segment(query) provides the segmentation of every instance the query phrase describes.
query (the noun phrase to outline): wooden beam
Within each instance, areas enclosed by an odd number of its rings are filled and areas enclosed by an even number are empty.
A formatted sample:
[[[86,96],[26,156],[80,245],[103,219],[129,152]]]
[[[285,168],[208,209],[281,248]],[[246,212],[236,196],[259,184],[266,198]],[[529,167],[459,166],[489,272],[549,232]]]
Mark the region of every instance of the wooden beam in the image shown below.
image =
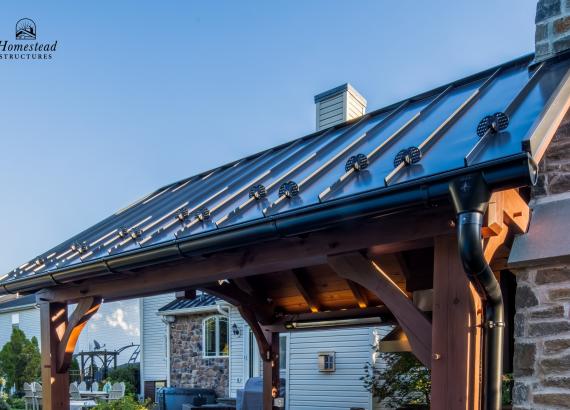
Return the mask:
[[[375,219],[371,221],[351,224],[345,227],[316,232],[303,237],[286,238],[249,247],[229,250],[204,257],[190,258],[174,263],[150,266],[136,271],[118,272],[81,283],[71,283],[47,289],[38,293],[38,301],[59,301],[74,302],[84,297],[101,295],[108,301],[159,294],[193,287],[223,279],[230,279],[321,264],[325,264],[328,254],[354,251],[372,247],[375,253],[391,252],[422,247],[434,236],[453,232],[449,222],[453,215],[451,209],[439,209],[435,211],[423,212],[415,214],[392,215]]]
[[[66,329],[68,321],[68,317],[67,304],[63,303],[40,303],[41,349],[41,371],[43,391],[43,400],[42,402],[44,410],[69,410],[69,375],[67,371],[63,372],[58,372],[58,367],[57,360],[59,351],[60,341]]]
[[[59,342],[59,345],[57,359],[57,369],[58,373],[62,373],[67,372],[70,367],[74,350],[81,332],[86,325],[88,321],[100,308],[102,301],[102,297],[89,297],[81,300],[77,305],[66,326],[65,331]]]
[[[500,235],[505,226],[509,226],[514,233],[521,234],[527,232],[530,219],[530,210],[526,202],[514,188],[509,190],[494,192],[491,197],[486,215],[485,214],[486,222],[482,229],[483,238],[487,238]]]
[[[349,287],[359,307],[359,308],[364,309],[368,307],[369,306],[369,302],[367,297],[363,289],[356,283],[351,280],[347,279],[346,280],[347,284]]]
[[[486,220],[485,226],[482,227],[482,231],[483,237],[487,238],[494,236],[499,235],[504,226],[503,215],[503,200],[504,196],[502,192],[496,192],[492,194],[490,199],[486,215],[485,216]]]
[[[419,311],[408,297],[376,264],[357,252],[356,253],[328,257],[328,263],[341,277],[352,280],[377,295],[392,313],[408,337],[414,353],[419,360],[427,367],[431,367],[431,324],[421,311]]]
[[[263,364],[263,410],[274,410],[273,402],[276,397],[279,397],[280,387],[279,356],[279,333],[265,330],[262,328],[257,320],[255,312],[251,308],[241,305],[238,308],[240,314],[249,326],[257,342]]]
[[[510,232],[510,227],[504,225],[503,227],[498,235],[490,237],[484,241],[484,255],[487,263],[491,264],[494,258],[498,251],[505,243]]]
[[[235,285],[241,290],[246,293],[253,296],[256,292],[254,288],[249,281],[247,277],[242,277],[244,278],[239,277],[241,278],[236,278],[232,280]]]
[[[296,288],[303,298],[308,306],[311,312],[315,313],[321,310],[318,302],[315,298],[313,294],[313,288],[309,282],[308,274],[309,275],[307,270],[303,268],[296,268],[291,271],[293,282]]]
[[[432,390],[431,407],[439,409],[447,408],[461,410],[474,410],[480,408],[481,331],[482,315],[482,307],[480,299],[469,282],[463,269],[459,256],[456,237],[451,235],[436,238],[434,260],[434,306],[432,322],[433,353],[432,360]]]
[[[521,234],[527,232],[530,221],[530,209],[525,201],[515,189],[510,189],[512,190],[502,191],[505,222],[512,229],[514,233]]]
[[[200,287],[200,289],[212,295],[220,298],[235,306],[242,306],[249,309],[253,312],[255,312],[256,321],[263,323],[270,323],[274,321],[274,308],[264,300],[258,299],[244,292],[233,283],[229,283],[217,284]]]

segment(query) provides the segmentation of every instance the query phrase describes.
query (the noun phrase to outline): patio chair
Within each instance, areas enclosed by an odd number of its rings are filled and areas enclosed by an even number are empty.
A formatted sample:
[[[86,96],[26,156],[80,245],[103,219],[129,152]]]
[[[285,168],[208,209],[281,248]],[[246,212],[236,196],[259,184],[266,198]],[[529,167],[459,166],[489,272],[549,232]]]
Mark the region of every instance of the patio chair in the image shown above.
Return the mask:
[[[41,384],[37,382],[33,382],[35,383],[32,383],[32,389],[34,400],[34,405],[37,410],[41,409],[43,405],[43,389]]]
[[[119,400],[123,398],[125,394],[125,383],[114,383],[109,393],[108,400],[110,401],[114,401]]]
[[[25,409],[28,410],[34,410],[36,409],[35,405],[33,389],[32,390],[32,385],[28,383],[24,383],[23,385],[24,393],[23,400],[24,398]]]
[[[70,398],[73,400],[82,400],[78,386],[74,383],[71,383],[69,388]]]
[[[100,387],[98,382],[94,381],[93,383],[92,381],[91,390],[92,392],[96,392],[99,391]]]
[[[88,390],[87,387],[86,383],[83,381],[80,383],[79,383],[78,387],[79,391],[86,391]]]

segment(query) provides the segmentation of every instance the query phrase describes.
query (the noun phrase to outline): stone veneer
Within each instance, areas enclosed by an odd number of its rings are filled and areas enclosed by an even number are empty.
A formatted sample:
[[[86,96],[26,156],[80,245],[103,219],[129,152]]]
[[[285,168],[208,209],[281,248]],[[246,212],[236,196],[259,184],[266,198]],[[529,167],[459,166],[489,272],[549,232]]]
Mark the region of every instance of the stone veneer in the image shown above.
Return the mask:
[[[516,302],[514,368],[515,384],[513,392],[513,401],[517,409],[532,409],[553,406],[557,408],[570,408],[570,266],[551,266],[524,270],[517,272],[517,287]]]
[[[536,60],[540,61],[570,49],[570,0],[539,0],[537,4],[535,40]]]
[[[175,387],[196,388],[205,388],[214,389],[219,397],[227,397],[229,392],[229,358],[203,358],[203,333],[202,320],[211,315],[201,314],[203,315],[176,316],[176,321],[172,324],[170,329],[171,385]]]
[[[570,266],[562,265],[552,265],[516,270],[517,286],[516,301],[514,367],[515,384],[513,392],[514,409],[555,409],[570,408]],[[570,191],[570,115],[567,114],[557,133],[540,164],[540,181],[533,190],[533,197],[537,198]],[[569,223],[570,217],[564,222]]]

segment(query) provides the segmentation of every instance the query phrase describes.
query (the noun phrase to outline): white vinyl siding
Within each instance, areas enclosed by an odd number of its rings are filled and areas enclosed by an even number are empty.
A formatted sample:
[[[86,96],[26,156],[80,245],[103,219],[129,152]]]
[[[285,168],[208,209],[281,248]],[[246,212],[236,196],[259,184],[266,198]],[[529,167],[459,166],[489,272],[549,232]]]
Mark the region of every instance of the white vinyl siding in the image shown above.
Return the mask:
[[[346,410],[352,407],[359,407],[369,410],[371,406],[371,396],[364,388],[360,378],[363,374],[364,365],[372,360],[372,329],[367,327],[330,330],[324,330],[290,333],[288,396],[289,410],[310,410],[315,409]],[[331,351],[336,353],[336,371],[330,373],[318,372],[318,352]]]
[[[23,331],[28,339],[34,336],[38,339],[38,344],[40,344],[40,327],[39,310],[33,307],[28,307],[21,310],[2,313],[0,313],[0,350],[10,339],[13,327],[12,322],[12,318],[13,314],[19,314],[19,321],[18,328]]]
[[[166,346],[167,340],[167,331],[166,326],[162,321],[162,317],[157,314],[159,309],[173,300],[175,294],[167,294],[156,296],[143,298],[141,305],[141,324],[142,330],[141,334],[142,348],[142,377],[143,381],[156,381],[167,380],[168,365],[167,360],[167,351]]]
[[[246,337],[244,330],[244,321],[236,308],[232,306],[230,310],[230,319],[229,323],[230,335],[230,368],[229,393],[230,397],[237,397],[237,389],[243,389],[245,381],[244,378],[244,337]],[[235,323],[240,332],[239,336],[234,335],[232,330]]]
[[[39,309],[35,308],[27,309],[18,312],[20,317],[19,318],[19,327],[25,334],[28,339],[31,339],[32,337],[36,337],[39,346],[41,345],[40,334],[41,334],[40,327],[40,313]]]
[[[348,89],[340,90],[320,101],[316,102],[316,126],[317,130],[321,130],[361,116],[365,114],[366,106],[365,100],[353,93],[352,89]]]

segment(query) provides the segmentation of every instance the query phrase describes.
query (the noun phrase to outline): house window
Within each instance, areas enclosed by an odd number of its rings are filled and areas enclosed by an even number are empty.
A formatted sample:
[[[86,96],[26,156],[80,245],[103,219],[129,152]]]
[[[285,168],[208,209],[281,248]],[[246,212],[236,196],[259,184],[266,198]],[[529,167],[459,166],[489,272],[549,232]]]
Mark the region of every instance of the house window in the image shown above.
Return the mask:
[[[335,352],[321,352],[319,353],[318,354],[318,361],[319,371],[324,372],[333,372],[336,370],[335,357]]]
[[[203,323],[204,343],[204,357],[227,357],[229,353],[228,320],[225,316],[211,316],[213,317],[206,318]]]
[[[20,317],[19,313],[13,313],[12,316],[12,328],[19,328],[20,321]]]

